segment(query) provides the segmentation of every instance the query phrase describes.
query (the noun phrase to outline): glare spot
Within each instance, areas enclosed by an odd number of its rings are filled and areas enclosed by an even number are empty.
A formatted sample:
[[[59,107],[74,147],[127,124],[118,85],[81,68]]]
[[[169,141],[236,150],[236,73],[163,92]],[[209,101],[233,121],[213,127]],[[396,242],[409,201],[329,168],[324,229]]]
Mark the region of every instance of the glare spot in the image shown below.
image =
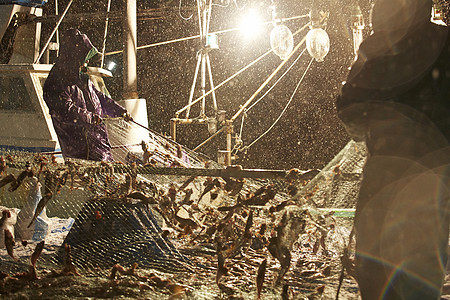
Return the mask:
[[[432,78],[435,80],[439,78],[440,72],[438,68],[434,68],[432,71]]]
[[[248,39],[252,39],[256,37],[261,30],[261,21],[260,17],[256,12],[255,10],[250,10],[247,15],[242,18],[240,24],[240,29],[243,35]]]
[[[114,61],[110,61],[107,66],[107,68],[109,71],[113,71],[116,66],[116,63]]]

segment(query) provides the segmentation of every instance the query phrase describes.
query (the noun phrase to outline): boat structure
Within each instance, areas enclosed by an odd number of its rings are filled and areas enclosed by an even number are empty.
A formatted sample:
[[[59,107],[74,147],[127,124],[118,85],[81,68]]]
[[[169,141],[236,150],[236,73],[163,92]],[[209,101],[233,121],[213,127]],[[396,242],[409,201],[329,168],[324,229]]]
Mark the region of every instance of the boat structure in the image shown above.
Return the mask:
[[[211,92],[205,90],[207,74],[211,75],[207,50],[199,54],[195,78],[201,73],[202,97],[194,99],[192,90],[187,106],[177,112],[171,123],[171,136],[162,135],[149,128],[146,100],[137,98],[136,81],[136,32],[135,1],[128,0],[126,11],[129,27],[124,42],[124,99],[117,101],[131,113],[134,121],[128,122],[120,118],[106,120],[116,162],[110,163],[63,158],[48,109],[43,98],[43,85],[52,66],[48,58],[57,53],[58,42],[51,42],[57,26],[47,41],[41,40],[41,24],[36,22],[42,15],[42,7],[46,2],[25,1],[0,4],[0,36],[2,49],[0,71],[0,207],[3,221],[0,236],[1,271],[11,273],[31,270],[22,262],[30,256],[28,249],[44,241],[46,254],[41,260],[48,266],[64,265],[63,274],[95,268],[113,269],[114,274],[132,274],[137,265],[165,272],[194,272],[217,269],[215,261],[231,261],[239,257],[255,257],[270,250],[277,265],[271,271],[280,283],[284,276],[293,276],[291,258],[286,255],[299,238],[307,239],[306,228],[315,228],[315,247],[323,246],[324,234],[339,227],[328,226],[338,217],[348,218],[352,216],[365,156],[365,145],[351,141],[323,170],[247,170],[233,164],[232,149],[233,123],[249,104],[251,100],[229,120],[224,119],[223,113],[214,106],[214,114],[208,117],[202,105],[200,118],[189,118],[189,109],[214,93],[214,85],[210,77]],[[227,149],[219,152],[217,161],[176,143],[177,124],[205,123],[212,135],[224,130],[227,137]],[[88,69],[88,73],[98,89],[107,93],[103,77],[112,76],[111,71],[98,67]],[[209,35],[204,22],[202,37],[208,49],[214,46],[214,35]],[[199,19],[208,20],[206,1],[199,1]],[[70,3],[59,17],[58,26],[70,8]],[[225,273],[216,277],[217,286],[223,292],[220,280]],[[16,240],[14,246],[8,248],[8,238]],[[297,253],[291,257],[297,260],[302,255]],[[204,253],[202,258],[195,258],[197,253]],[[317,18],[327,18],[324,13]]]

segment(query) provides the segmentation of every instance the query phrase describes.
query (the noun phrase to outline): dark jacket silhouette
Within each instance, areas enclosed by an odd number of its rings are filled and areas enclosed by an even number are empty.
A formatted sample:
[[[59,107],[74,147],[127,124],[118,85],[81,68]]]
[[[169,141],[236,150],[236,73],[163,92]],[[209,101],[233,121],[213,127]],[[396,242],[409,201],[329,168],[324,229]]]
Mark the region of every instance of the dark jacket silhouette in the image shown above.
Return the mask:
[[[449,230],[448,218],[450,193],[450,55],[448,27],[430,23],[432,0],[377,0],[372,11],[373,34],[361,43],[356,61],[353,65],[336,104],[339,115],[348,132],[354,139],[366,141],[368,153],[355,214],[356,252],[355,258],[356,268],[355,272],[362,299],[439,299],[445,275]]]
[[[98,52],[86,35],[82,34],[77,30],[69,30],[62,41],[59,58],[51,70],[44,86],[44,99],[49,109],[55,130],[57,134],[64,157],[103,161],[113,161],[106,125],[101,123],[101,118],[106,116],[115,117],[121,116],[127,111],[109,97],[96,89],[87,75],[80,72],[80,67]]]

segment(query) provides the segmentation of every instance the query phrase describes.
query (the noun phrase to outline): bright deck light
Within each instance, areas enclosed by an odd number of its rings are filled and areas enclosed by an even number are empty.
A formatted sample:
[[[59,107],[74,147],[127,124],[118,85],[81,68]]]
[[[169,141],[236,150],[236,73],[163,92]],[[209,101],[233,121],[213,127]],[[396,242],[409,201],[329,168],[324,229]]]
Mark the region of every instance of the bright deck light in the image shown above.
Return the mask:
[[[109,71],[113,71],[116,66],[116,63],[114,61],[110,61],[107,66],[107,68]]]
[[[240,29],[246,38],[252,39],[253,38],[261,31],[261,20],[259,16],[256,12],[255,10],[250,10],[248,14],[242,18],[240,25]]]

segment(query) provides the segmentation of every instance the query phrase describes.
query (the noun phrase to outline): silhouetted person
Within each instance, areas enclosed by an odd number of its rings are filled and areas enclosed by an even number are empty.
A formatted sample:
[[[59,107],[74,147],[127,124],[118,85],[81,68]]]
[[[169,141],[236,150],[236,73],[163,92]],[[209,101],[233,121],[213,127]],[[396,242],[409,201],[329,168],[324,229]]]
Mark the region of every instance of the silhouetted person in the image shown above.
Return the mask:
[[[368,148],[368,157],[363,173],[363,179],[356,208],[355,222],[356,240],[356,276],[363,299],[439,299],[445,273],[449,230],[448,218],[450,159],[450,56],[448,27],[434,24],[430,21],[432,0],[377,0],[372,11],[373,34],[363,41],[360,47],[357,60],[352,67],[337,103],[339,115],[351,136],[356,140],[365,140]]]
[[[44,85],[44,99],[49,109],[53,123],[64,157],[103,161],[112,161],[111,147],[106,127],[102,120],[104,116],[116,117],[125,116],[125,119],[131,119],[127,111],[108,96],[97,90],[87,74],[81,72],[81,68],[93,57],[98,53],[97,49],[93,46],[88,37],[76,29],[67,30],[62,41],[58,59],[52,68]]]

